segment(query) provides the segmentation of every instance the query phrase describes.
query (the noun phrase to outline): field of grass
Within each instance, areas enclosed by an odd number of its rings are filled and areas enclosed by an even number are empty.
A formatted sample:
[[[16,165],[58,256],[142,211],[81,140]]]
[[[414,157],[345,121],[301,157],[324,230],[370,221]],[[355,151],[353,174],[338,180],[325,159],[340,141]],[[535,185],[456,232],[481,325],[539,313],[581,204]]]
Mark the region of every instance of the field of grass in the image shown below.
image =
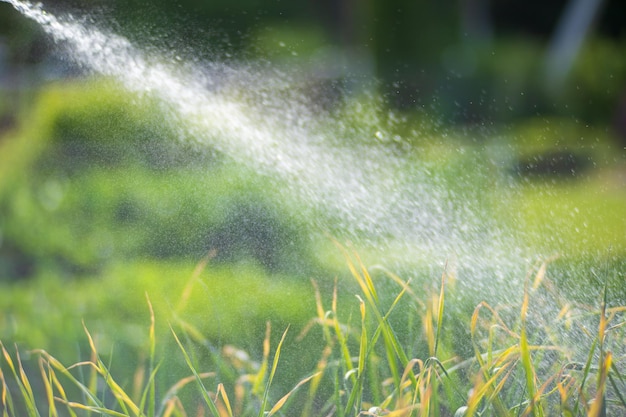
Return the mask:
[[[273,320],[269,313],[266,327],[259,323],[245,327],[265,327],[265,337],[246,335],[246,341],[259,340],[256,354],[232,344],[217,346],[191,320],[195,295],[191,286],[203,282],[208,290],[201,314],[212,307],[220,308],[209,298],[215,282],[202,275],[202,263],[185,285],[166,327],[150,296],[145,299],[144,330],[134,329],[140,357],[118,364],[104,333],[96,333],[84,323],[84,360],[68,366],[46,350],[18,351],[3,344],[2,400],[4,416],[47,415],[175,416],[198,415],[228,416],[281,415],[322,416],[384,415],[389,416],[542,416],[546,415],[593,416],[618,415],[626,410],[624,363],[626,306],[611,306],[606,299],[599,299],[596,305],[575,305],[561,297],[547,277],[548,264],[542,264],[528,280],[522,299],[513,305],[494,306],[481,302],[468,318],[450,317],[446,307],[455,284],[444,271],[439,288],[417,292],[414,286],[390,274],[386,279],[397,288],[392,299],[384,299],[371,275],[356,255],[346,252],[347,266],[358,289],[353,299],[344,299],[335,291],[324,295],[315,281],[307,293],[314,298],[299,308],[286,308]],[[461,320],[470,337],[460,340],[448,331],[450,320]],[[456,353],[458,343],[465,343],[475,354],[465,359]],[[305,323],[302,317],[292,317],[308,309],[311,313],[309,322],[301,328],[286,323]],[[547,297],[556,304],[547,317],[541,304]],[[576,346],[565,340],[576,333]],[[210,319],[220,321],[219,310]],[[265,298],[261,293],[250,303]],[[281,297],[279,305],[292,297]],[[170,346],[165,351],[160,348],[162,343]]]
[[[544,256],[528,262],[528,277],[513,277],[521,283],[519,293],[496,304],[469,296],[452,269],[443,268],[434,275],[413,264],[378,266],[377,248],[339,243],[314,231],[297,206],[281,206],[268,182],[220,155],[182,142],[149,106],[140,106],[106,81],[47,86],[17,128],[0,138],[0,342],[0,407],[5,417],[108,415],[115,416],[262,415],[341,416],[375,415],[456,416],[598,416],[623,414],[626,409],[626,325],[626,230],[623,151],[597,132],[556,121],[530,122],[507,137],[493,137],[477,143],[458,136],[418,141],[405,151],[420,161],[428,160],[451,191],[485,208],[485,215],[513,225],[511,230]],[[545,174],[542,161],[556,148],[590,161],[573,166],[582,172]],[[594,146],[580,145],[579,132],[599,140]],[[491,158],[498,162],[479,166],[476,162]],[[563,147],[562,138],[575,138]]]

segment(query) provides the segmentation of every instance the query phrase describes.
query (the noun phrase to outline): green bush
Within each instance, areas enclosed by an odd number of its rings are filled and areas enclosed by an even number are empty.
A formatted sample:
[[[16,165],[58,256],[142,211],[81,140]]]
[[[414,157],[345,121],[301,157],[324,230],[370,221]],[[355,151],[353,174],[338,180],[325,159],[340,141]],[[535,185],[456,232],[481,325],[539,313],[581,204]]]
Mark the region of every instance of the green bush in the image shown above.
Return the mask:
[[[566,76],[561,87],[556,91],[547,83],[545,45],[532,38],[500,38],[489,44],[461,48],[453,54],[454,59],[459,61],[468,60],[471,70],[465,74],[446,77],[445,86],[437,102],[443,115],[459,122],[481,122],[488,125],[494,122],[510,123],[537,116],[554,117],[569,117],[586,124],[604,127],[613,123],[613,119],[623,97],[623,87],[626,80],[626,59],[624,53],[624,41],[592,37],[583,44],[570,71]]]
[[[0,227],[2,238],[0,257],[0,269],[3,279],[27,275],[52,268],[73,275],[93,274],[113,259],[130,259],[134,257],[164,258],[181,257],[196,260],[211,250],[217,251],[216,260],[234,262],[248,259],[275,271],[301,271],[314,265],[308,257],[302,226],[273,200],[274,192],[263,181],[248,175],[245,169],[232,163],[222,163],[224,158],[207,149],[181,142],[154,103],[143,101],[107,82],[82,83],[54,86],[44,90],[32,112],[24,117],[24,126],[18,137],[6,139],[2,154],[3,165],[0,169]]]
[[[550,118],[531,118],[517,124],[508,131],[513,159],[510,171],[524,178],[541,178],[545,179],[560,178],[574,178],[588,176],[588,174],[620,164],[625,161],[619,156],[615,138],[605,129],[592,126],[571,118],[554,117]]]

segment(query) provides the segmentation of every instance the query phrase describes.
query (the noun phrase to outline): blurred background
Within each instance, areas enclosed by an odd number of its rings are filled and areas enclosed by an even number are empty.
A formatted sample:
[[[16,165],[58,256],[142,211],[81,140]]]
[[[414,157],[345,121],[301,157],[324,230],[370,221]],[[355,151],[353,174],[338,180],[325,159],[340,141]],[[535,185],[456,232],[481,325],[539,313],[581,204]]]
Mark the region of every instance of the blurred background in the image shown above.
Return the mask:
[[[156,40],[171,48],[190,51],[197,56],[238,59],[261,58],[277,61],[298,56],[300,61],[317,64],[311,76],[320,78],[373,77],[382,82],[382,89],[391,105],[400,108],[427,107],[451,123],[490,123],[534,116],[567,115],[587,123],[606,125],[625,141],[625,56],[626,6],[619,0],[557,1],[471,0],[428,2],[404,0],[276,1],[251,0],[181,1],[52,0],[44,3],[47,9],[81,16],[88,15],[95,23],[99,21],[131,38],[151,42]],[[5,92],[34,81],[33,77],[46,78],[65,75],[45,36],[31,23],[22,18],[7,4],[2,4],[0,20],[0,77]]]

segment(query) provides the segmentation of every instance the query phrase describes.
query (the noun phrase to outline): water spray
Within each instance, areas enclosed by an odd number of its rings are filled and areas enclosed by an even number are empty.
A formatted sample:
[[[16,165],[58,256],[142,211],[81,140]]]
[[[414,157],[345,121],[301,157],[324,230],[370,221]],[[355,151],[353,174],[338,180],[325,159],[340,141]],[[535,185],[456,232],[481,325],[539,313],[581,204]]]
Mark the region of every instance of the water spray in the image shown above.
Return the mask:
[[[341,120],[315,113],[291,96],[282,96],[268,87],[268,92],[253,86],[281,85],[280,76],[231,67],[230,72],[241,75],[228,80],[220,79],[220,63],[199,67],[168,61],[157,53],[153,54],[136,47],[124,37],[82,24],[70,16],[57,17],[45,11],[43,6],[17,0],[0,0],[11,4],[25,16],[37,22],[50,37],[65,48],[66,55],[83,68],[115,79],[130,91],[157,99],[167,120],[185,137],[212,148],[282,186],[284,200],[293,199],[313,213],[326,213],[312,221],[319,230],[338,229],[345,240],[357,240],[381,250],[381,259],[407,261],[407,256],[430,267],[436,277],[446,262],[453,260],[466,272],[461,278],[474,290],[492,292],[495,286],[517,292],[520,286],[512,285],[512,277],[523,277],[528,266],[528,253],[510,230],[482,213],[477,203],[450,189],[433,175],[427,161],[417,162],[380,144],[381,140],[394,135],[381,128],[366,126],[346,128]],[[374,138],[354,147],[337,134],[348,134],[351,138]]]

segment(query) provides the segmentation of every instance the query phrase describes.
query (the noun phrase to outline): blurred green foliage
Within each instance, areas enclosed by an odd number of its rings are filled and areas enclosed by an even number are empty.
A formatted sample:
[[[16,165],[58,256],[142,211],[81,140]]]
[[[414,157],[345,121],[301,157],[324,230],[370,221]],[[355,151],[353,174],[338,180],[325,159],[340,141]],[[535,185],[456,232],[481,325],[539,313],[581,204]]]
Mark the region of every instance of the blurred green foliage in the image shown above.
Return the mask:
[[[110,264],[97,279],[86,279],[73,282],[71,292],[67,290],[67,279],[52,272],[42,273],[37,279],[16,285],[10,293],[3,290],[1,304],[6,307],[2,319],[2,338],[45,348],[55,348],[62,352],[70,351],[67,359],[72,359],[71,345],[82,338],[81,317],[94,332],[103,332],[123,343],[140,344],[147,334],[132,334],[146,324],[149,312],[146,300],[147,294],[159,318],[159,332],[167,332],[168,323],[183,319],[194,325],[208,340],[217,341],[224,337],[230,342],[256,350],[262,347],[247,344],[263,338],[266,321],[270,320],[281,328],[290,323],[301,327],[310,319],[314,299],[297,296],[311,293],[309,282],[281,279],[280,275],[269,276],[260,268],[250,265],[225,267],[214,264],[195,272],[193,263],[177,261],[139,261]],[[21,302],[10,302],[10,296]]]
[[[113,260],[142,258],[151,259],[185,258],[194,261],[215,250],[215,262],[253,262],[272,272],[290,272],[301,276],[320,267],[306,219],[298,218],[297,209],[282,203],[268,182],[208,148],[182,140],[165,119],[155,103],[145,102],[107,81],[55,84],[43,90],[34,109],[24,116],[23,129],[3,140],[0,155],[0,230],[2,234],[0,269],[3,279],[15,279],[53,270],[72,276],[95,275]],[[397,151],[412,154],[416,161],[434,167],[433,175],[459,197],[458,210],[462,210],[462,200],[474,201],[487,223],[494,212],[502,212],[503,222],[508,222],[500,193],[506,193],[504,175],[509,175],[517,182],[528,185],[527,192],[518,193],[521,207],[529,207],[523,222],[539,241],[545,232],[563,228],[537,214],[553,213],[563,195],[586,195],[604,182],[619,182],[619,173],[626,162],[608,131],[566,118],[534,118],[487,139],[468,145],[465,132],[446,134],[429,125],[424,115],[386,121],[374,102],[364,100],[356,113],[350,101],[345,106],[344,128],[364,122],[387,127],[383,135],[401,138],[380,143],[391,148],[403,144]],[[592,202],[582,223],[592,224],[592,238],[581,240],[559,232],[564,248],[575,244],[579,255],[607,239],[619,254],[625,248],[620,233],[619,206],[624,202],[617,185],[602,191],[601,198]],[[567,185],[579,191],[556,192],[552,203],[543,195],[541,181],[551,188],[558,181],[592,178]],[[485,158],[496,158],[497,164],[484,164]]]
[[[167,323],[185,327],[179,318],[191,324],[211,343],[219,344],[222,340],[259,353],[267,320],[283,330],[290,323],[296,333],[309,319],[313,309],[308,276],[333,277],[324,272],[303,221],[279,206],[268,183],[208,148],[180,142],[157,108],[105,80],[97,81],[53,84],[42,90],[32,110],[22,116],[21,128],[3,137],[0,146],[0,339],[25,346],[46,348],[70,362],[87,349],[80,319],[120,358],[133,358],[144,345],[148,311],[144,296],[149,295],[160,321],[159,334],[168,332]],[[310,367],[318,352],[308,349],[304,340],[293,362]],[[177,361],[166,365],[172,378],[162,383],[173,383],[184,367]],[[209,267],[194,272],[194,266],[207,256]],[[120,369],[128,378],[134,370]]]
[[[0,263],[3,279],[30,275],[51,268],[78,275],[96,272],[111,259],[139,257],[161,258],[182,257],[198,259],[214,249],[217,261],[236,262],[247,259],[260,264],[272,271],[284,271],[296,265],[300,271],[314,266],[306,251],[307,239],[301,225],[288,213],[284,213],[272,199],[272,190],[242,174],[242,168],[225,161],[209,149],[181,143],[155,107],[133,105],[135,98],[106,82],[102,83],[55,86],[45,89],[19,137],[5,139],[0,180],[0,228],[3,238],[3,249]]]
[[[346,0],[335,2],[239,0],[235,1],[159,0],[149,1],[60,0],[43,4],[54,12],[87,15],[94,25],[117,31],[139,43],[173,51],[178,55],[198,59],[288,59],[306,67],[324,51],[333,50],[345,56],[322,65],[344,64],[344,73],[332,76],[372,76],[381,81],[381,88],[389,103],[403,108],[426,107],[450,122],[463,124],[509,121],[538,114],[570,116],[596,124],[612,124],[626,87],[624,48],[623,2],[613,0],[606,2],[561,91],[552,96],[546,82],[545,67],[547,46],[568,2],[561,1],[547,5],[537,1],[515,4],[447,1],[436,3],[395,0],[391,1],[369,0],[357,4]],[[7,4],[2,3],[0,32],[6,37],[11,63],[40,62],[50,58],[49,40]],[[314,77],[325,74],[307,74]]]

